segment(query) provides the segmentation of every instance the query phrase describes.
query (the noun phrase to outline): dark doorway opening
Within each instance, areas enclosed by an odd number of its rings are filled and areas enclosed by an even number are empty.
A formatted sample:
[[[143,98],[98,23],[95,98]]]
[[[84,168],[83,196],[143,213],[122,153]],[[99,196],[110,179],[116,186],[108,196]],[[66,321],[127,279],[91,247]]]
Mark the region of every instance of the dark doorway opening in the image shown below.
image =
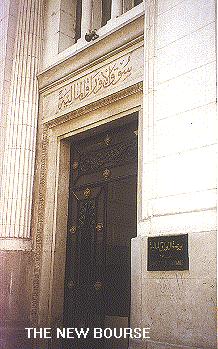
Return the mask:
[[[137,133],[138,124],[137,113],[125,118],[125,124],[121,121],[115,121],[103,127],[96,128],[90,132],[79,135],[72,140],[71,149],[71,163],[68,226],[65,280],[64,319],[64,327],[89,329],[87,339],[75,338],[66,340],[63,348],[88,349],[128,349],[128,338],[94,338],[94,328],[119,328],[129,327],[130,308],[131,239],[136,236],[137,198],[137,152],[138,146]]]

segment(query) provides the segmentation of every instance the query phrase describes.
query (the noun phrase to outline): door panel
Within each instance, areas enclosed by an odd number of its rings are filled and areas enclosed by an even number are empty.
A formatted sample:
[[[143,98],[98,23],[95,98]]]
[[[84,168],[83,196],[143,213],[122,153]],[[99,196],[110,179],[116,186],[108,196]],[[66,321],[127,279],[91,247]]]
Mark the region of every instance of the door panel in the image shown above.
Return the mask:
[[[130,309],[130,246],[131,238],[136,236],[137,149],[137,122],[132,122],[126,126],[108,130],[72,144],[68,229],[65,283],[64,326],[81,328],[108,327],[127,327]],[[91,332],[88,340],[74,340],[66,344],[65,349],[72,346],[76,349],[127,349],[128,340],[94,340]]]
[[[93,138],[86,139],[76,144],[72,152],[72,156],[71,160],[73,169],[72,174],[73,179],[72,182],[72,186],[81,186],[87,183],[91,183],[118,177],[130,175],[137,172],[137,135],[135,134],[137,127],[136,123],[132,123],[127,128],[122,127],[115,130],[111,130],[103,133]],[[107,176],[107,171],[110,171],[109,176]]]
[[[67,259],[69,267],[66,270],[66,286],[65,295],[68,300],[67,305],[72,304],[72,309],[66,307],[65,312],[65,321],[69,324],[79,327],[90,327],[90,321],[88,318],[92,315],[93,321],[95,316],[94,299],[102,296],[100,292],[96,292],[96,288],[95,284],[101,280],[103,275],[104,257],[103,229],[99,231],[97,223],[104,221],[104,199],[105,193],[104,188],[97,187],[92,189],[88,188],[84,190],[78,190],[73,193],[73,204],[74,212],[72,220],[72,225],[69,230],[67,245]],[[90,190],[87,198],[88,189]],[[72,299],[77,300],[72,302]]]
[[[105,191],[104,187],[91,187],[73,192],[72,205],[73,209],[72,224],[70,227],[67,242],[67,264],[65,280],[66,284],[65,289],[65,308],[64,313],[65,323],[65,327],[90,328],[90,332],[93,327],[101,327],[104,317],[103,288],[104,262],[104,234],[103,223],[100,227],[99,222],[104,222],[104,213]],[[90,333],[90,338],[87,340],[82,340],[76,341],[75,339],[66,341],[65,348],[80,347],[93,349],[102,348],[102,341],[94,342]]]
[[[135,236],[136,228],[136,179],[134,175],[129,177],[108,183],[107,210],[107,226],[106,249],[106,286],[106,307],[105,311],[106,315],[115,316],[129,316],[130,302],[130,248],[131,238]]]

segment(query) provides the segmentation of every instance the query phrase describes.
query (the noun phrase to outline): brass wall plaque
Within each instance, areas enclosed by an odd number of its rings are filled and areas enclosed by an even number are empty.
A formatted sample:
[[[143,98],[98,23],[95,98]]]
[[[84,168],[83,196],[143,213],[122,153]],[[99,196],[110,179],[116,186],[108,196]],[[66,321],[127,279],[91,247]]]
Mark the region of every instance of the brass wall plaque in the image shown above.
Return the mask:
[[[182,270],[189,270],[188,244],[188,234],[181,235],[150,237],[148,239],[148,262],[147,271],[159,271]]]

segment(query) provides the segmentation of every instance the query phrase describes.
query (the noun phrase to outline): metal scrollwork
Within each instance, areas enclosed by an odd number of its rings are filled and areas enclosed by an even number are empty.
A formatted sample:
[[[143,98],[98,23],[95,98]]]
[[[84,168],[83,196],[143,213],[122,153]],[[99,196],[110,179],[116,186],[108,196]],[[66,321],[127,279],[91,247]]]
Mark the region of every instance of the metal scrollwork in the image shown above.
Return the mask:
[[[109,144],[111,141],[112,140],[110,136],[107,134],[104,140],[104,142],[106,145],[110,145]]]
[[[94,285],[95,290],[97,291],[101,290],[101,289],[103,285],[101,281],[96,281]]]
[[[103,223],[97,223],[96,228],[97,232],[98,232],[102,231],[103,227]]]
[[[78,170],[80,175],[82,175],[102,170],[106,167],[113,167],[118,165],[122,165],[133,162],[137,161],[137,140],[135,139],[128,143],[115,144],[112,148],[110,146],[101,150],[96,152],[84,153],[81,155]]]
[[[78,161],[74,161],[73,164],[73,168],[74,170],[78,169],[79,165],[79,162]]]
[[[108,179],[111,175],[111,171],[109,169],[105,169],[102,174],[105,179]]]
[[[85,198],[89,198],[91,194],[91,189],[90,188],[86,188],[83,194],[84,194]]]
[[[72,280],[70,280],[67,285],[67,287],[70,291],[71,290],[75,287],[75,282]]]
[[[70,233],[75,234],[77,230],[77,227],[75,226],[73,226],[69,229]]]

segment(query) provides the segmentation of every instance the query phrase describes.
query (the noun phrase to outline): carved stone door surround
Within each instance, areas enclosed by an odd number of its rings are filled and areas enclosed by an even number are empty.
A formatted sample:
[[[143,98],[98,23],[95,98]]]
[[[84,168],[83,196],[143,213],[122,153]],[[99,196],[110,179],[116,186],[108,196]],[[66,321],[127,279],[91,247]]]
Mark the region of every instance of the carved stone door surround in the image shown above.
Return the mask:
[[[39,142],[38,151],[35,188],[32,228],[34,236],[34,254],[35,258],[34,263],[33,278],[32,309],[31,313],[32,319],[32,325],[43,327],[48,325],[57,327],[61,325],[62,321],[64,290],[64,275],[65,255],[67,223],[69,168],[70,137],[76,134],[128,115],[137,111],[139,112],[139,131],[141,126],[140,115],[142,108],[142,81],[128,88],[103,99],[76,110],[57,119],[47,122],[41,126],[41,138]]]

